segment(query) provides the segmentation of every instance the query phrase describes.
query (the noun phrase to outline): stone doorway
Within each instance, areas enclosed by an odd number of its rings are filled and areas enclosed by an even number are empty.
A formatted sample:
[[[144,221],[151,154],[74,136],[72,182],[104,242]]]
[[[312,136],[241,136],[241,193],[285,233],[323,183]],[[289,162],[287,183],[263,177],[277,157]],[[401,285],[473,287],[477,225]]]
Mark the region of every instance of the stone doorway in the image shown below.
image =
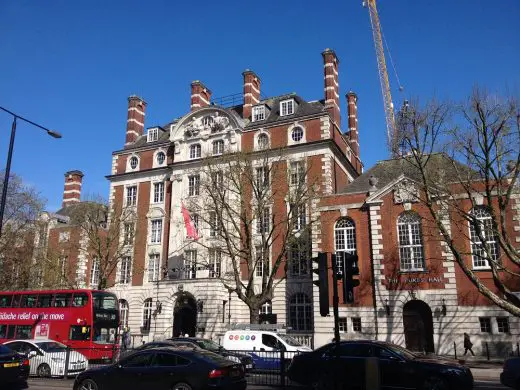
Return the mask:
[[[432,312],[429,306],[424,301],[418,300],[411,300],[404,305],[403,312],[403,320],[406,348],[412,351],[424,353],[434,353],[433,322]]]
[[[173,332],[172,337],[175,337],[187,335],[191,337],[194,337],[196,333],[197,317],[197,308],[196,301],[193,295],[184,291],[178,296],[174,306],[173,327]]]

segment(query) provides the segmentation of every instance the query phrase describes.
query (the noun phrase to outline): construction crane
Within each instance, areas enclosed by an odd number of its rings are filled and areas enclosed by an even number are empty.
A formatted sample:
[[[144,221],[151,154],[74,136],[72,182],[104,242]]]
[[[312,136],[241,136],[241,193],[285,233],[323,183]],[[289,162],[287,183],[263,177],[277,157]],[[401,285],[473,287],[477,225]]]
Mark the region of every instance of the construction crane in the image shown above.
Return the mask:
[[[394,158],[398,154],[398,148],[395,144],[396,132],[395,116],[390,87],[385,57],[383,42],[383,36],[380,24],[379,17],[376,5],[376,0],[364,0],[362,3],[364,7],[368,7],[376,54],[379,76],[383,98],[385,113],[387,132],[387,138],[388,146]],[[402,90],[402,88],[399,84],[399,89]]]

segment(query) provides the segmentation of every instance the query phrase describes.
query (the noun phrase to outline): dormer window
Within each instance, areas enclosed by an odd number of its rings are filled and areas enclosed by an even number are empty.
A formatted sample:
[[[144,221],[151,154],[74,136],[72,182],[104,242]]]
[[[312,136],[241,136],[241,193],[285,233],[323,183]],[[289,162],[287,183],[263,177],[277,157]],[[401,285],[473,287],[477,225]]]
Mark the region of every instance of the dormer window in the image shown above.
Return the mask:
[[[191,145],[190,148],[189,158],[192,159],[200,158],[201,156],[201,145],[199,144],[193,144],[195,145]]]
[[[158,128],[150,128],[152,129],[148,129],[147,138],[147,142],[153,142],[158,140]]]
[[[295,105],[294,100],[295,99],[289,99],[280,102],[280,116],[285,116],[289,115],[294,114]]]
[[[265,119],[265,106],[263,105],[259,106],[257,106],[253,107],[252,116],[252,122],[260,121]]]

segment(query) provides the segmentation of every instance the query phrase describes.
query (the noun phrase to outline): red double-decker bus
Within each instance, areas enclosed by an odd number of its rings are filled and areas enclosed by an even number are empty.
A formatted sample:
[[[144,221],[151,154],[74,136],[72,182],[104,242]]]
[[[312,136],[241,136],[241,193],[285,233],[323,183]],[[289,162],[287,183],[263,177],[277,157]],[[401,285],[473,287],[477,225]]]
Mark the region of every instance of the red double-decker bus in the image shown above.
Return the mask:
[[[0,292],[0,343],[15,339],[50,339],[58,341],[78,351],[84,355],[91,361],[112,359],[113,354],[117,347],[118,339],[119,315],[118,301],[115,294],[103,291],[87,290],[41,290],[33,291]]]

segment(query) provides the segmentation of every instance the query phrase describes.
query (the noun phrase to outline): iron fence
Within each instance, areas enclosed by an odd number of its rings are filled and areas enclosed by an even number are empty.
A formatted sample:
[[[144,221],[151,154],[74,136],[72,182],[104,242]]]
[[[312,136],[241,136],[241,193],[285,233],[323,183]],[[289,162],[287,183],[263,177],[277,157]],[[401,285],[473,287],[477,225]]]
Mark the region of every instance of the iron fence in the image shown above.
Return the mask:
[[[41,356],[30,354],[30,376],[34,379],[69,379],[88,369],[115,364],[139,349],[122,349],[118,346],[114,346],[108,355],[106,348],[68,348],[57,357],[42,358]],[[272,351],[226,351],[232,356],[231,360],[236,361],[237,357],[246,355],[250,357],[246,369],[246,378],[249,385],[280,387],[298,386],[289,380],[286,374],[292,358],[300,352]],[[99,358],[88,360],[87,356],[95,356]]]

